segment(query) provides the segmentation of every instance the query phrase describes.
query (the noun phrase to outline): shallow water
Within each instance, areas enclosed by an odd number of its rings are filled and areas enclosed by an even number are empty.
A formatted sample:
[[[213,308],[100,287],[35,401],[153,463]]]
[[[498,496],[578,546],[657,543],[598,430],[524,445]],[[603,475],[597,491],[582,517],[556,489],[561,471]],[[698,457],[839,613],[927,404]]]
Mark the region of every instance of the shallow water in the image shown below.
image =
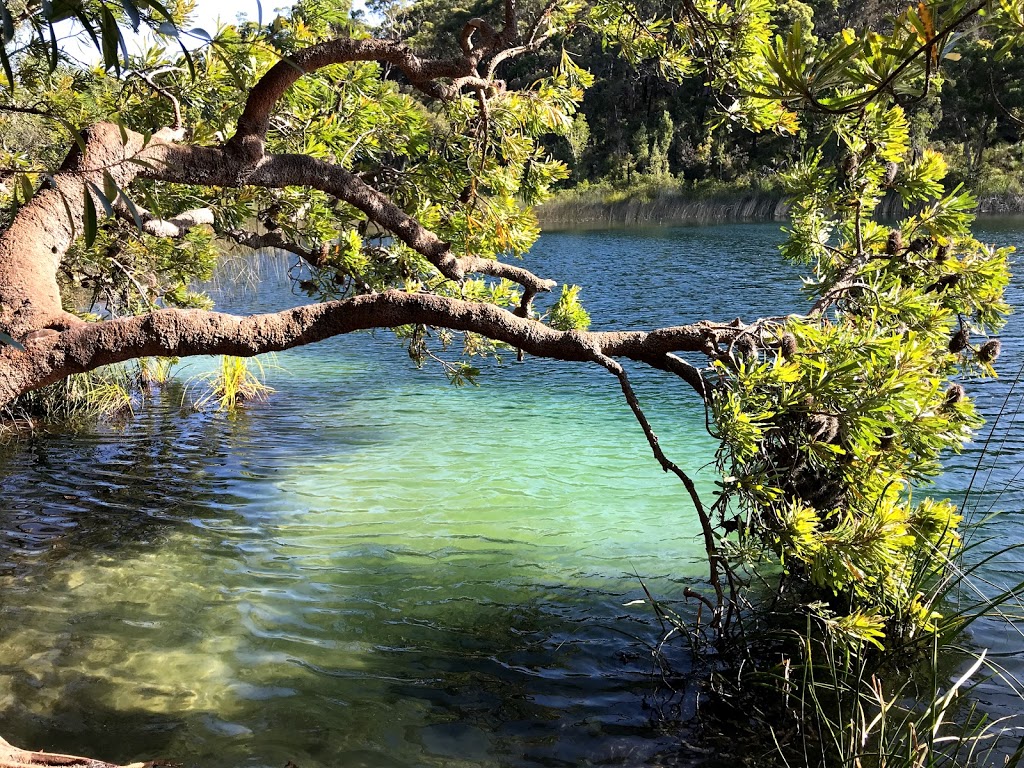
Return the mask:
[[[183,411],[179,386],[126,422],[77,435],[42,436],[0,450],[0,735],[20,745],[126,761],[164,756],[188,765],[235,766],[495,766],[686,764],[693,756],[674,724],[690,704],[662,686],[649,651],[660,630],[644,604],[640,578],[657,595],[675,599],[704,573],[696,521],[682,486],[659,470],[611,375],[596,369],[533,359],[484,368],[481,388],[452,389],[437,370],[416,370],[388,334],[354,336],[282,354],[267,372],[277,394],[233,417]],[[551,234],[544,237],[528,260],[543,275],[579,283],[597,328],[630,328],[785,312],[802,307],[796,270],[779,266],[777,225],[730,225],[704,228]],[[681,382],[655,372],[635,370],[635,385],[669,454],[710,493],[714,444],[703,430],[703,412]],[[1008,540],[1019,531],[1024,443],[1018,430],[992,440],[997,469],[977,480],[977,503],[1013,511],[989,524],[989,531]],[[222,308],[252,311],[283,307],[298,300],[272,274],[257,288],[223,291]],[[977,642],[996,642],[1010,664],[1024,669],[1020,639],[993,624],[978,630]],[[1011,379],[1022,359],[1024,332],[1017,318],[1006,334],[1001,369]],[[942,487],[962,492],[978,458],[970,453],[953,461]],[[1004,381],[980,386],[981,407],[994,414],[1010,385]],[[993,238],[1024,241],[1019,228],[992,225]],[[993,567],[993,578],[1020,571],[1019,563]],[[185,381],[203,368],[192,362],[179,376]]]

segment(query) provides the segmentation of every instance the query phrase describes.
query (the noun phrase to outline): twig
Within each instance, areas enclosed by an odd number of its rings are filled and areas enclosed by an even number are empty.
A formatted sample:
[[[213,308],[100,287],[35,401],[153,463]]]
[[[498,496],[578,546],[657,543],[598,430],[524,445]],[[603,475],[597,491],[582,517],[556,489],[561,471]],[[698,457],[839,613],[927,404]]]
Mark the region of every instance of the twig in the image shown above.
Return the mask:
[[[146,83],[159,95],[167,99],[171,103],[174,115],[174,119],[170,128],[175,131],[180,130],[183,126],[182,117],[179,100],[174,94],[165,88],[156,84],[150,73],[133,70],[128,76],[134,75]],[[170,71],[166,69],[160,71]]]
[[[642,428],[652,450],[664,471],[674,473],[685,486],[700,520],[709,566],[710,582],[716,593],[717,605],[713,615],[712,627],[719,628],[725,599],[720,580],[719,562],[720,558],[715,541],[714,531],[709,517],[692,480],[686,473],[667,457],[660,445],[659,441],[640,405],[625,370],[617,361],[599,352],[594,352],[594,360],[618,378],[622,391],[636,419]]]

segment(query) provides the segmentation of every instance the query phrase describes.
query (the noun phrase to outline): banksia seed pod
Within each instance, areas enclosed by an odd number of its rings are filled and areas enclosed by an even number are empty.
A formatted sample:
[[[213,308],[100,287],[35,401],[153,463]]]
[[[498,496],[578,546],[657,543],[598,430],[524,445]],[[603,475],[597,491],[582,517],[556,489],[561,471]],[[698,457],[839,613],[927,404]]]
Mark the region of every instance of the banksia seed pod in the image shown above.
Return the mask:
[[[925,293],[936,292],[942,292],[951,287],[955,286],[961,280],[961,275],[957,274],[949,274],[941,277],[925,289]]]
[[[977,356],[980,361],[984,363],[992,363],[997,359],[1001,351],[1001,342],[998,340],[990,340],[981,346],[978,351]]]
[[[891,429],[881,434],[879,441],[879,449],[882,451],[889,451],[892,447],[895,441],[896,433]]]
[[[962,401],[966,395],[964,387],[957,383],[953,383],[947,390],[943,407],[945,409],[950,409],[958,403]]]
[[[798,347],[797,339],[793,333],[787,332],[781,337],[781,348],[782,356],[787,360],[791,360],[796,354]]]
[[[936,263],[940,264],[946,261],[951,251],[951,247],[949,244],[939,245],[936,253],[935,260]]]
[[[928,238],[925,238],[916,238],[912,240],[909,246],[909,250],[914,253],[924,253],[932,245],[932,241]]]
[[[757,353],[757,347],[753,340],[747,335],[736,340],[733,345],[734,352],[737,356],[748,359],[756,357]]]
[[[835,416],[827,414],[814,414],[809,417],[808,422],[808,430],[813,440],[818,442],[829,443],[835,439],[839,430],[839,420]]]
[[[958,354],[968,346],[970,338],[969,328],[962,326],[950,339],[948,346],[949,351],[954,354]]]
[[[897,163],[890,161],[885,165],[885,174],[883,178],[883,185],[886,187],[890,187],[894,183],[899,171],[899,167]]]
[[[855,153],[849,153],[843,158],[842,165],[842,173],[848,178],[853,175],[857,171],[859,164],[859,159]]]
[[[890,233],[887,240],[885,252],[890,255],[893,256],[897,255],[903,248],[903,236],[901,231],[897,229],[893,229]]]

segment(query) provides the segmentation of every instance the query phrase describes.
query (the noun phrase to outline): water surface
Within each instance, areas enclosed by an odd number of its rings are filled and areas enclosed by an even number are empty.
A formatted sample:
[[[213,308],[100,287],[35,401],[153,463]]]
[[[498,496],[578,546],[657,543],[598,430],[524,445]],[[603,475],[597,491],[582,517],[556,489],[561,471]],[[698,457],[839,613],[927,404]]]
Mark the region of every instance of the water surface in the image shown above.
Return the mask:
[[[180,385],[127,421],[73,435],[42,435],[0,451],[0,734],[17,744],[125,761],[165,756],[195,766],[464,766],[682,765],[696,758],[675,726],[693,699],[666,689],[649,652],[661,632],[644,604],[640,578],[658,595],[674,601],[705,573],[695,516],[680,483],[659,470],[612,377],[598,368],[533,359],[484,368],[481,388],[452,389],[435,369],[417,370],[387,333],[355,335],[279,355],[267,375],[277,393],[233,417],[182,410]],[[803,308],[797,270],[779,263],[777,224],[545,235],[527,262],[537,273],[581,285],[596,328],[636,328],[781,313]],[[703,430],[703,411],[684,383],[660,373],[631,368],[639,394],[670,456],[712,492],[714,443]],[[975,484],[978,505],[1011,510],[988,527],[1001,540],[1017,535],[1023,499],[1019,474],[1024,448],[1019,432],[1004,431],[989,446],[1002,461]],[[258,288],[222,291],[220,306],[238,312],[276,309],[299,301],[272,271]],[[942,489],[963,492],[978,458],[970,452],[952,463]],[[992,624],[977,633],[1020,667],[1020,643]],[[1013,321],[1000,367],[1011,379],[1022,357],[1021,323]],[[977,386],[983,411],[996,413],[1010,385],[998,381]],[[1015,225],[989,232],[1002,241],[1024,240]],[[192,362],[179,376],[184,382],[203,368]]]

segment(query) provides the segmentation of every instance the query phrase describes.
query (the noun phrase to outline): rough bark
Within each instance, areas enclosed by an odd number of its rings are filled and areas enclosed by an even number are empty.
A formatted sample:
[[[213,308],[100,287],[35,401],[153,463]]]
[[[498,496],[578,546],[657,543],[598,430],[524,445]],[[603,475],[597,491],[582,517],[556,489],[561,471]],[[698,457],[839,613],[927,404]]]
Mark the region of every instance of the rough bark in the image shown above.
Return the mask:
[[[0,349],[0,403],[8,402],[20,393],[53,383],[67,376],[115,363],[146,356],[180,357],[222,354],[249,356],[289,349],[358,330],[413,324],[424,324],[477,333],[509,344],[537,356],[576,362],[599,362],[599,356],[625,357],[678,373],[701,392],[703,384],[695,368],[690,375],[669,363],[668,356],[677,351],[703,351],[716,331],[706,324],[669,328],[651,332],[563,332],[489,304],[469,302],[428,294],[412,294],[396,290],[298,307],[281,312],[243,317],[200,310],[163,310],[135,317],[78,325],[63,332],[40,336],[26,341],[24,351],[5,346]]]
[[[32,330],[60,324],[64,318],[56,277],[59,262],[72,243],[76,234],[82,232],[84,199],[88,183],[103,185],[102,169],[107,168],[116,180],[126,181],[133,175],[123,162],[132,152],[141,149],[141,140],[123,146],[116,126],[101,124],[83,132],[81,148],[75,147],[50,185],[37,193],[28,205],[23,207],[7,230],[0,235],[0,319],[7,332],[17,339]]]
[[[151,768],[155,768],[158,764],[150,762],[140,763],[135,763],[125,766],[120,766],[99,760],[62,754],[31,751],[12,746],[0,737],[0,768]]]
[[[133,161],[159,158],[159,151],[175,133],[168,131],[155,135],[148,145],[143,134],[122,131],[117,125],[100,123],[83,130],[80,144],[71,151],[60,169],[16,215],[10,227],[0,234],[0,327],[17,340],[31,331],[46,328],[64,328],[76,321],[63,310],[56,278],[59,262],[83,229],[86,193],[92,195],[89,185],[102,190],[105,172],[120,186],[127,186],[143,167]]]

